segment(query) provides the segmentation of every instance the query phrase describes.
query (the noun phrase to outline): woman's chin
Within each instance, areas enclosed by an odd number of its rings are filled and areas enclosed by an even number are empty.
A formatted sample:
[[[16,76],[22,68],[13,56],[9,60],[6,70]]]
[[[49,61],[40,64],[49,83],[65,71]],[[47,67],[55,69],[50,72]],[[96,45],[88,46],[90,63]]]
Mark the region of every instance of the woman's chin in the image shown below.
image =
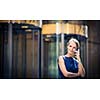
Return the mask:
[[[74,55],[73,53],[69,53],[69,54],[72,58]]]

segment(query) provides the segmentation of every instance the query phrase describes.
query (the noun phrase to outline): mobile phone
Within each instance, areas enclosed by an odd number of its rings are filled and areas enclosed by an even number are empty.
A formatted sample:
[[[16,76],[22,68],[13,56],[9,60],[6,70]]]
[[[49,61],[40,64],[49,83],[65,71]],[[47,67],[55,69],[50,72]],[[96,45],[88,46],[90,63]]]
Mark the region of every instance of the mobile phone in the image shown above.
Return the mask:
[[[76,55],[79,50],[80,49],[76,49],[76,51],[74,53],[74,57],[77,58],[76,56],[78,55]]]
[[[80,49],[77,49],[74,51],[75,55],[79,50]]]

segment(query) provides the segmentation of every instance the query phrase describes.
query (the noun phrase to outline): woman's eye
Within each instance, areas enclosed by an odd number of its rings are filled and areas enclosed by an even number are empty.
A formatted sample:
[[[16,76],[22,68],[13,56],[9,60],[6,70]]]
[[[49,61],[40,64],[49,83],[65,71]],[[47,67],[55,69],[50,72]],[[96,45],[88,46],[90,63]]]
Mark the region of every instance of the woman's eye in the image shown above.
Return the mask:
[[[71,44],[70,47],[72,47]]]
[[[77,49],[75,47],[72,48]]]
[[[76,47],[72,48],[76,50]]]

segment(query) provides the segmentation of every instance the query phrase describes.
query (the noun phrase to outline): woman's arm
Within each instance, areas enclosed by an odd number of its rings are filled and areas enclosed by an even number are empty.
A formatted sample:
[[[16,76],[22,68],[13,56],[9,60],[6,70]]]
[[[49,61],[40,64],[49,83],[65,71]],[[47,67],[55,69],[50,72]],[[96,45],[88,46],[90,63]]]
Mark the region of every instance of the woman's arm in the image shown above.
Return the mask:
[[[62,56],[60,56],[59,59],[58,63],[61,71],[65,77],[77,77],[78,75],[78,73],[76,73],[68,72],[65,66],[64,61]]]
[[[85,75],[85,70],[81,62],[79,61],[78,67],[79,69],[78,74],[82,77],[86,76]]]
[[[85,70],[81,61],[80,55],[80,51],[78,51],[76,55],[76,57],[78,61],[78,69],[79,67],[78,71],[78,75],[82,77],[86,76],[85,75]]]

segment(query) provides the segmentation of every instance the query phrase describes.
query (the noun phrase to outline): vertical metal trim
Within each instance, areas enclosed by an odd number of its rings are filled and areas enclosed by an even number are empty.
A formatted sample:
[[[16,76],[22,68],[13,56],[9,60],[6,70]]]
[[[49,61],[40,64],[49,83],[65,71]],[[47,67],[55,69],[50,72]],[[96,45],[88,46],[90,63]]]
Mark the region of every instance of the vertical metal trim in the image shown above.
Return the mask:
[[[42,28],[42,20],[39,20],[39,27]]]
[[[85,33],[86,39],[87,37],[86,42],[86,61],[87,59],[86,64],[87,64],[86,67],[86,76],[87,74],[86,78],[88,78],[88,26],[86,25],[84,25]]]
[[[41,78],[41,33],[39,29],[38,31],[38,56],[37,61],[38,59],[38,78]]]
[[[59,31],[59,23],[57,21],[56,26],[56,49],[57,53],[56,51],[57,58],[58,56],[58,45],[59,41],[58,37]]]
[[[44,66],[43,68],[44,62],[43,58],[44,60],[44,58],[43,54],[44,56],[44,52],[42,51],[44,51],[44,47],[43,38],[43,34],[41,32],[41,78],[43,78],[44,70]]]
[[[56,62],[56,67],[58,70],[58,65],[57,61],[59,54],[58,56],[59,50],[59,22],[56,22],[56,59],[57,57]],[[58,71],[57,73],[57,79],[58,77]]]
[[[62,27],[61,40],[61,55],[64,55],[64,23],[62,23]]]
[[[9,59],[8,58],[9,61],[9,78],[11,78],[12,72],[12,23],[8,23],[8,46],[9,50],[8,48],[8,53],[9,57],[8,55]]]
[[[32,76],[34,79],[34,30],[32,30]]]
[[[86,41],[87,52],[86,50],[87,54],[87,70],[86,68],[87,72],[87,79],[88,77],[88,38]]]
[[[43,40],[41,32],[42,32],[41,28],[39,31],[40,36],[39,34],[40,38],[39,36],[39,53],[40,51],[39,56],[39,77],[40,79],[43,75],[43,72],[42,74],[43,71],[42,72],[43,67],[43,61],[40,60],[44,58],[42,58],[43,56],[43,41],[41,40]],[[42,23],[43,25],[42,20],[40,20],[40,24],[39,27],[42,28]]]
[[[15,52],[14,51],[15,55],[15,63],[14,67],[15,65],[15,72],[16,70],[15,75],[16,79],[18,76],[18,70],[17,72],[18,66],[18,46],[19,48],[18,44],[19,40],[18,35],[17,35],[14,41],[15,41],[16,50],[14,50]]]
[[[26,33],[24,33],[22,37],[22,66],[23,78],[26,78]]]

